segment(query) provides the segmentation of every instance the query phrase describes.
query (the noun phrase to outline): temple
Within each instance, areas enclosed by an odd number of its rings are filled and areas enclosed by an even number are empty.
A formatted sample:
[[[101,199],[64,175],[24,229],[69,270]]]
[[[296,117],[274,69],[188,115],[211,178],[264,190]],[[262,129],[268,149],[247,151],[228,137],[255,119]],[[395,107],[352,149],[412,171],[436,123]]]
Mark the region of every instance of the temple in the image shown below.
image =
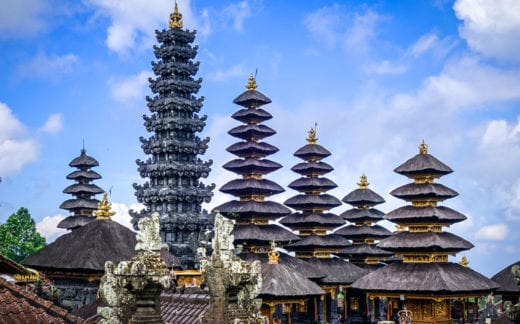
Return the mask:
[[[148,138],[140,137],[142,150],[149,158],[145,161],[137,160],[139,175],[147,180],[143,185],[134,184],[135,192],[138,201],[146,206],[141,212],[131,211],[134,227],[141,218],[156,212],[160,213],[161,227],[161,238],[169,247],[169,252],[179,259],[177,267],[184,270],[197,268],[196,251],[201,234],[212,227],[213,222],[211,216],[201,208],[201,203],[211,201],[213,185],[204,185],[199,179],[208,177],[212,161],[203,161],[198,157],[206,152],[210,138],[200,139],[197,134],[203,130],[207,116],[198,115],[203,105],[204,97],[195,97],[201,86],[202,78],[194,79],[199,67],[199,62],[194,62],[198,47],[192,45],[196,33],[183,28],[182,16],[176,4],[174,11],[170,16],[169,28],[161,31],[156,31],[156,36],[159,46],[154,46],[154,54],[158,61],[152,62],[152,69],[156,78],[150,79],[150,87],[155,96],[146,98],[150,114],[143,116],[145,129],[152,134]]]

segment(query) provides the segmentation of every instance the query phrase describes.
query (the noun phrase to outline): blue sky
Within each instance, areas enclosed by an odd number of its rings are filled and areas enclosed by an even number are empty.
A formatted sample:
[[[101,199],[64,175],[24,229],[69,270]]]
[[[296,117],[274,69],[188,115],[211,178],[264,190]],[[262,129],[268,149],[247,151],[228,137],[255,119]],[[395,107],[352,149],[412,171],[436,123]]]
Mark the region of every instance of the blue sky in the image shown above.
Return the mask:
[[[520,259],[520,37],[520,2],[514,0],[400,1],[178,1],[187,28],[197,30],[199,75],[204,80],[199,94],[205,97],[203,112],[208,115],[207,125],[200,137],[211,136],[210,147],[204,158],[214,160],[213,171],[205,183],[216,183],[218,188],[235,176],[220,167],[234,157],[224,150],[235,141],[227,132],[238,123],[229,117],[237,108],[231,101],[243,91],[248,75],[258,70],[259,90],[274,100],[267,108],[275,117],[267,123],[279,133],[266,140],[281,150],[270,158],[285,166],[269,177],[288,189],[272,199],[282,202],[297,193],[285,187],[298,176],[289,169],[299,161],[291,154],[305,143],[306,132],[317,122],[319,142],[333,153],[326,161],[336,169],[328,176],[340,186],[330,193],[341,199],[355,187],[361,173],[366,173],[373,189],[388,201],[379,208],[387,212],[404,204],[387,193],[408,181],[391,170],[418,152],[418,145],[424,138],[431,153],[456,171],[440,180],[461,194],[444,204],[465,214],[468,220],[449,229],[474,243],[476,247],[465,253],[472,267],[487,276]],[[85,0],[81,1],[47,0],[5,0],[0,3],[0,172],[0,223],[20,207],[28,207],[42,233],[50,240],[63,233],[54,227],[67,213],[58,206],[69,197],[61,191],[72,182],[64,178],[72,170],[67,166],[85,144],[86,151],[101,163],[96,170],[104,177],[96,183],[111,193],[111,199],[122,223],[128,224],[127,208],[137,208],[132,183],[144,181],[137,174],[135,160],[144,158],[138,139],[146,134],[141,116],[147,112],[144,97],[149,93],[147,80],[151,75],[152,47],[155,42],[154,29],[166,27],[173,0]],[[216,191],[209,209],[232,198]],[[344,204],[331,212],[340,213],[350,207]]]

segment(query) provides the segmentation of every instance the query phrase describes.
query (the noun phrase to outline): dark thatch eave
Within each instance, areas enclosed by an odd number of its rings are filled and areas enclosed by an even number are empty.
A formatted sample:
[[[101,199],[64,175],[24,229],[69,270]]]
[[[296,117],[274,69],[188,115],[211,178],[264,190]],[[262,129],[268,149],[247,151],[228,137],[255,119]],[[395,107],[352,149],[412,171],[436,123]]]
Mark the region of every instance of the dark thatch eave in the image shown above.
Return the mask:
[[[326,163],[321,161],[317,161],[319,162],[305,162],[299,163],[295,165],[291,168],[291,170],[297,173],[305,176],[312,175],[323,175],[328,173],[332,171],[333,167]]]
[[[347,203],[356,207],[365,206],[369,206],[371,207],[385,202],[385,200],[379,195],[370,189],[357,189],[351,192],[345,196],[342,200],[343,202]]]
[[[418,232],[412,233],[405,231],[393,235],[382,240],[378,243],[378,247],[391,251],[408,251],[412,252],[419,251],[428,251],[435,252],[439,251],[448,252],[457,252],[470,249],[474,247],[474,245],[462,238],[454,234],[447,232]]]
[[[324,235],[320,235],[310,234],[312,235],[301,237],[300,240],[286,247],[288,250],[295,251],[303,251],[307,250],[311,248],[339,248],[347,246],[351,244],[350,241],[339,235],[333,234]]]
[[[368,271],[355,265],[352,263],[339,258],[312,258],[307,261],[319,270],[320,270],[327,274],[325,278],[319,279],[319,284],[347,285],[350,284],[368,273]]]
[[[439,199],[443,200],[455,197],[459,194],[457,192],[441,184],[437,183],[425,183],[421,184],[411,183],[399,187],[393,190],[390,194],[398,198],[406,200],[410,200],[420,198],[432,198]]]
[[[264,125],[248,124],[246,125],[242,125],[235,127],[228,132],[229,135],[245,140],[262,139],[273,135],[277,133],[271,128]]]
[[[236,120],[249,124],[256,124],[270,119],[273,117],[270,113],[260,108],[258,109],[242,109],[234,113],[231,117]]]
[[[93,209],[97,209],[99,202],[99,200],[95,199],[83,199],[80,198],[76,199],[70,199],[63,202],[60,206],[61,209],[65,209],[68,210],[80,208]]]
[[[274,146],[264,142],[239,142],[234,144],[233,144],[226,149],[227,151],[240,157],[245,158],[253,156],[258,157],[264,157],[276,153],[279,149]]]
[[[341,226],[345,224],[345,221],[340,217],[334,214],[330,213],[294,213],[283,218],[279,221],[281,224],[286,226],[291,227],[295,225],[300,226],[310,226],[329,227],[333,228]]]
[[[295,156],[302,159],[306,161],[317,161],[322,159],[331,155],[331,152],[326,149],[322,146],[318,144],[307,144],[299,149],[294,153],[294,157]]]
[[[218,206],[213,209],[214,212],[220,212],[224,216],[231,219],[244,218],[250,218],[254,217],[261,218],[276,219],[287,215],[291,213],[291,210],[278,202],[270,201],[241,201],[233,200]]]
[[[92,170],[77,170],[70,173],[65,177],[70,180],[82,179],[95,180],[100,179],[102,178],[100,174]]]
[[[451,168],[433,156],[429,154],[417,154],[396,168],[395,167],[394,172],[410,177],[423,174],[426,175],[433,175],[439,177],[454,172]]]
[[[379,269],[359,279],[352,284],[352,288],[363,290],[370,292],[378,292],[412,294],[416,295],[421,294],[430,296],[431,294],[458,295],[464,294],[470,296],[477,296],[485,294],[499,287],[495,282],[467,267],[454,263],[392,263],[387,266]]]
[[[95,194],[103,193],[104,191],[103,189],[98,186],[94,184],[88,184],[76,183],[66,187],[63,191],[64,193],[71,194],[76,194],[85,193],[94,195]]]
[[[271,161],[266,159],[261,159],[247,158],[245,159],[235,159],[223,165],[223,168],[229,171],[242,175],[248,175],[253,173],[258,174],[264,175],[279,169],[283,166],[276,162]]]
[[[307,192],[319,190],[319,191],[324,192],[335,188],[338,186],[334,182],[327,178],[321,177],[302,177],[292,182],[287,186],[290,188],[302,192]]]
[[[491,281],[492,280],[497,283],[501,287],[495,292],[498,294],[512,294],[520,296],[520,286],[518,281],[516,281],[511,271],[512,267],[515,265],[520,265],[520,261],[518,261],[506,267],[491,277]]]
[[[452,224],[466,220],[466,216],[448,207],[442,206],[431,206],[417,207],[408,205],[396,209],[386,214],[384,218],[395,223],[409,223],[422,222]]]
[[[351,239],[374,238],[372,239],[385,238],[389,236],[393,234],[390,231],[382,226],[378,225],[369,226],[367,225],[360,226],[354,225],[349,225],[336,230],[334,233],[345,237]]]
[[[247,108],[258,107],[271,103],[271,99],[266,96],[260,92],[256,90],[247,90],[234,99],[233,103]]]
[[[232,234],[234,235],[235,240],[235,244],[246,243],[250,244],[253,243],[264,245],[268,245],[273,241],[282,245],[291,242],[299,241],[300,237],[286,229],[276,224],[260,225],[256,225],[252,224],[246,225],[235,224]]]
[[[303,277],[308,278],[316,279],[324,277],[326,275],[322,270],[316,269],[313,265],[306,261],[302,259],[297,258],[285,253],[280,252],[278,263],[283,264],[288,267],[292,269],[292,271],[300,273]],[[268,262],[268,258],[267,254],[247,253],[243,253],[239,255],[242,260],[250,262],[257,260],[263,264]]]
[[[391,256],[392,252],[384,250],[380,248],[373,244],[368,244],[365,243],[361,244],[353,244],[339,250],[338,255],[343,256],[348,256],[352,255],[361,256],[367,256],[382,257]]]
[[[87,155],[86,154],[86,150],[82,148],[80,156],[72,160],[69,164],[70,167],[85,168],[99,166],[99,162],[95,159]]]
[[[382,220],[385,215],[384,213],[374,208],[362,209],[354,208],[341,213],[340,217],[351,222],[377,221]]]
[[[341,205],[341,203],[338,199],[333,196],[328,194],[312,195],[301,194],[292,197],[286,200],[284,204],[295,209],[300,210],[307,210],[322,209],[327,210]]]
[[[227,183],[220,188],[220,191],[226,193],[236,196],[244,196],[257,195],[268,196],[281,193],[285,191],[283,188],[274,182],[267,179],[236,179]]]
[[[69,216],[64,219],[58,223],[57,227],[60,228],[68,229],[72,229],[83,226],[87,224],[96,219],[97,218],[93,216],[81,215],[76,215],[72,216]]]
[[[318,285],[290,267],[282,263],[276,264],[262,263],[262,286],[261,291],[258,297],[265,300],[274,299],[296,299],[315,296],[319,296],[325,293]]]
[[[66,269],[72,271],[96,271],[103,272],[105,262],[109,260],[115,263],[124,260],[128,260],[135,255],[134,249],[136,242],[136,233],[114,221],[110,220],[95,220],[69,233],[62,235],[53,242],[34,254],[25,259],[23,263],[28,266],[38,269]]]

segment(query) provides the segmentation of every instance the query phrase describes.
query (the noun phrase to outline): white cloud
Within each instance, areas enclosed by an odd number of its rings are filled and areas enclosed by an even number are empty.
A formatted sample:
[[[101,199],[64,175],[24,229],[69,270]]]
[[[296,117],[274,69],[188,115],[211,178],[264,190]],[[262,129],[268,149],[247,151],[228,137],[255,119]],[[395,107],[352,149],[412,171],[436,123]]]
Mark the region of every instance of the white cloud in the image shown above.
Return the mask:
[[[57,238],[62,235],[67,233],[67,230],[59,228],[57,226],[59,222],[66,218],[64,215],[58,214],[53,216],[46,216],[40,221],[36,224],[36,228],[39,233],[46,238],[46,241],[48,244],[52,242]]]
[[[362,14],[356,13],[352,25],[348,29],[346,33],[345,42],[346,49],[350,51],[354,50],[360,52],[365,52],[371,39],[375,36],[376,32],[376,28],[381,21],[382,17],[376,13],[369,10]]]
[[[456,41],[448,37],[440,40],[435,32],[430,32],[426,34],[421,36],[415,43],[411,45],[407,51],[407,55],[410,55],[415,58],[426,54],[427,53],[432,53],[436,57],[441,58],[446,56],[456,44]]]
[[[499,240],[503,240],[507,237],[508,233],[508,228],[506,224],[495,224],[491,225],[487,225],[482,227],[476,232],[476,236],[478,239],[491,240],[495,241]]]
[[[39,53],[31,60],[17,67],[17,77],[21,79],[28,78],[35,78],[55,79],[67,74],[72,73],[79,62],[79,58],[75,55],[71,54],[59,55],[48,55],[44,53]]]
[[[220,69],[213,72],[208,73],[206,77],[207,80],[218,81],[224,81],[233,78],[238,77],[242,77],[248,74],[247,73],[247,72],[242,64],[238,64],[240,65],[235,65],[226,70],[220,70]]]
[[[455,11],[456,16],[464,22],[459,30],[461,35],[468,43],[472,49],[487,56],[508,61],[520,61],[520,36],[520,2],[516,0],[457,0],[453,7]]]
[[[225,15],[229,16],[232,19],[235,30],[239,31],[243,31],[243,23],[245,19],[251,15],[251,9],[247,1],[241,1],[241,2],[227,6],[223,11]]]
[[[28,37],[33,36],[46,29],[47,23],[44,17],[46,12],[49,10],[49,5],[48,1],[40,0],[2,0],[0,3],[0,39],[20,37]]]
[[[386,75],[401,74],[407,72],[409,68],[405,64],[398,62],[392,62],[387,60],[383,60],[383,61],[376,63],[367,64],[363,66],[363,70],[369,73],[373,73],[377,74]]]
[[[113,98],[117,101],[124,103],[134,102],[143,98],[147,89],[148,84],[148,79],[153,76],[152,71],[144,70],[137,74],[122,80],[117,80],[113,79],[109,80],[109,85],[111,94]]]
[[[54,134],[60,132],[63,128],[63,118],[62,114],[58,113],[54,113],[56,114],[51,114],[45,123],[39,130],[41,132],[45,133]]]
[[[116,212],[116,214],[111,219],[130,229],[135,231],[131,222],[131,217],[128,210],[132,209],[136,211],[139,211],[144,208],[144,205],[140,204],[132,204],[129,206],[123,203],[112,202],[112,210]]]
[[[36,160],[38,153],[38,146],[35,140],[29,137],[26,127],[14,116],[9,108],[6,104],[0,102],[0,175],[3,175],[17,172],[26,164]]]
[[[336,4],[331,7],[327,7],[321,8],[314,12],[308,15],[304,19],[304,24],[310,33],[312,37],[318,40],[323,41],[330,46],[332,46],[336,44],[340,35],[339,27],[342,21],[342,17],[339,13],[339,6]]]

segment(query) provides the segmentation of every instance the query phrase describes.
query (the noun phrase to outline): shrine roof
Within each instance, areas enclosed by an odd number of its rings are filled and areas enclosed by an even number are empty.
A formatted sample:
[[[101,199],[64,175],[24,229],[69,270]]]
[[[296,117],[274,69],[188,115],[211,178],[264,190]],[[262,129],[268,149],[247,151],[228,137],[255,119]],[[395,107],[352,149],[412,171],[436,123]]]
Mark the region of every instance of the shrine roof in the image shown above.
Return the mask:
[[[520,282],[516,281],[511,271],[511,270],[514,265],[520,265],[520,261],[518,261],[506,267],[490,278],[494,281],[501,287],[496,291],[498,295],[499,294],[511,294],[520,295]]]

